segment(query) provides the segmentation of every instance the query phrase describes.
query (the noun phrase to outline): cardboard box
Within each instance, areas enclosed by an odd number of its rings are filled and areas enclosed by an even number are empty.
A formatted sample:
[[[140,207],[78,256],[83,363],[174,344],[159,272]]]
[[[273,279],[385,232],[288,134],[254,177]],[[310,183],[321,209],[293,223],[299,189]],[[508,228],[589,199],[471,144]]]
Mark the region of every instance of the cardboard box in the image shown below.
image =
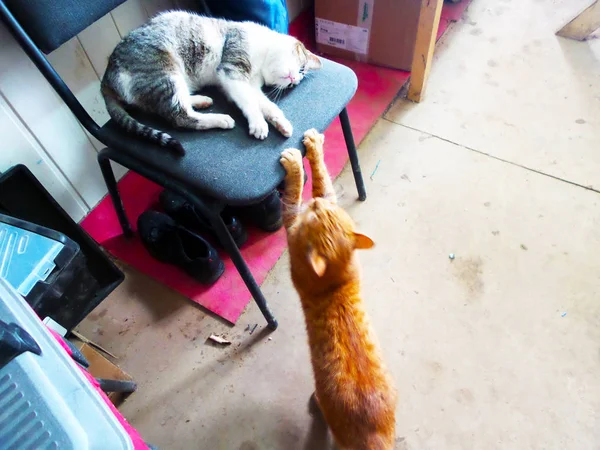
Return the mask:
[[[132,381],[133,379],[129,374],[125,372],[105,357],[91,346],[77,339],[70,339],[73,343],[81,352],[90,364],[88,371],[94,378],[100,378],[116,380]],[[115,406],[119,406],[128,394],[110,392],[107,396]]]
[[[421,0],[315,0],[315,24],[317,48],[322,53],[403,70],[410,70],[416,38]]]

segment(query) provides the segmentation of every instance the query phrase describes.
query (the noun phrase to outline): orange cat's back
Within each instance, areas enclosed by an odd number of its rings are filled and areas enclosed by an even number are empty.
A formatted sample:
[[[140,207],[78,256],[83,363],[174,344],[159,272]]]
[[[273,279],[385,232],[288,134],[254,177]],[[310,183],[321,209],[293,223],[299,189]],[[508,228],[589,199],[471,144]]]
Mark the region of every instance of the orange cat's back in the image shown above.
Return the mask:
[[[319,406],[338,444],[344,449],[369,450],[382,449],[393,449],[395,437],[395,412],[397,396],[393,381],[384,364],[379,346],[363,307],[357,280],[332,294],[330,298],[319,303],[329,305],[325,308],[305,307],[306,322],[316,387],[315,391]],[[315,298],[303,303],[313,304]]]
[[[359,268],[355,253],[356,249],[370,249],[374,244],[371,239],[355,230],[354,223],[346,212],[338,206],[332,183],[324,163],[323,150],[324,136],[313,129],[305,133],[304,142],[311,168],[313,181],[313,198],[301,209],[303,184],[302,156],[298,150],[290,149],[282,153],[281,162],[286,171],[284,203],[284,222],[287,232],[292,280],[299,294],[304,312],[314,374],[316,400],[341,450],[390,450],[394,448],[396,393],[392,379],[385,366],[379,345],[370,325],[361,297]]]

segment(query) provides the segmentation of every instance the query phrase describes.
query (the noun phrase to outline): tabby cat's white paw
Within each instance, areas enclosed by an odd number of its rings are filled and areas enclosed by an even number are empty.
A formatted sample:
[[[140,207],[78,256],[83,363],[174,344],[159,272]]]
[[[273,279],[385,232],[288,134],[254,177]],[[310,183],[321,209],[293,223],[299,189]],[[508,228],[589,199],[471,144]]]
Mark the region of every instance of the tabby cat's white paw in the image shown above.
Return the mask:
[[[282,117],[276,117],[271,120],[271,122],[276,129],[284,136],[288,138],[292,136],[293,132],[293,126],[285,117],[281,116]]]
[[[264,140],[268,135],[268,125],[266,121],[261,117],[260,119],[251,121],[249,123],[249,131],[250,135],[260,140]]]
[[[215,119],[215,128],[230,129],[234,128],[235,124],[234,120],[231,116],[223,114],[215,114],[216,118]]]

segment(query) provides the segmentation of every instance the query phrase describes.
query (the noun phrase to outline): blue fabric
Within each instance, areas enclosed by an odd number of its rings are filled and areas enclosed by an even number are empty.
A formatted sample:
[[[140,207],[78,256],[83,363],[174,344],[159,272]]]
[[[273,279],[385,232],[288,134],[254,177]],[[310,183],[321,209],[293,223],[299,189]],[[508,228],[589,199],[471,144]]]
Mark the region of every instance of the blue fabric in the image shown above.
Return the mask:
[[[4,0],[5,4],[26,32],[34,42],[44,53],[48,54],[73,37],[126,0]]]
[[[200,131],[176,129],[157,118],[132,114],[140,121],[169,133],[181,142],[186,151],[185,157],[177,157],[170,151],[145,140],[126,133],[111,120],[103,128],[103,132],[115,135],[117,144],[112,146],[115,150],[122,151],[163,173],[174,181],[197,192],[231,205],[244,205],[256,203],[267,197],[284,179],[285,172],[279,161],[281,152],[288,147],[297,148],[305,152],[302,142],[304,131],[314,127],[320,132],[324,131],[352,98],[357,88],[357,78],[353,71],[346,66],[321,58],[324,67],[310,75],[297,86],[288,90],[277,103],[294,127],[293,135],[287,139],[270,126],[268,137],[263,142],[248,135],[248,123],[239,110],[219,92],[214,90],[201,92],[214,98],[214,105],[206,112],[229,113],[237,123],[232,130],[214,130]]]
[[[281,33],[287,34],[289,18],[285,0],[209,0],[207,3],[213,16],[236,21],[250,21],[261,24]]]

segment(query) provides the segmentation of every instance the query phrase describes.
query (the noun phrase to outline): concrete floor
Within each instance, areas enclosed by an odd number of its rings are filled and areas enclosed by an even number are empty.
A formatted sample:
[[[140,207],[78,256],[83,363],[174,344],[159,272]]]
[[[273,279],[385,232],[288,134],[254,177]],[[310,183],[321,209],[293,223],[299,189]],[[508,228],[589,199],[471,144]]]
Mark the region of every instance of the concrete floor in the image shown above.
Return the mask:
[[[600,449],[600,107],[600,40],[578,43],[554,37],[554,32],[590,0],[474,0],[463,20],[452,28],[438,48],[425,101],[418,106],[400,100],[362,143],[360,152],[369,195],[367,203],[357,203],[351,174],[346,170],[335,184],[340,198],[361,228],[377,242],[376,248],[361,254],[364,271],[364,295],[400,393],[397,415],[398,449]],[[252,302],[233,329],[152,280],[128,269],[126,282],[80,326],[82,332],[122,357],[119,364],[139,381],[139,389],[120,409],[147,440],[163,449],[328,449],[326,428],[308,413],[307,402],[313,388],[302,313],[289,277],[287,255],[283,256],[262,287],[282,325],[269,339],[259,312]],[[211,333],[226,333],[234,345],[219,349],[204,342]],[[244,329],[255,323],[260,325],[252,336]]]

